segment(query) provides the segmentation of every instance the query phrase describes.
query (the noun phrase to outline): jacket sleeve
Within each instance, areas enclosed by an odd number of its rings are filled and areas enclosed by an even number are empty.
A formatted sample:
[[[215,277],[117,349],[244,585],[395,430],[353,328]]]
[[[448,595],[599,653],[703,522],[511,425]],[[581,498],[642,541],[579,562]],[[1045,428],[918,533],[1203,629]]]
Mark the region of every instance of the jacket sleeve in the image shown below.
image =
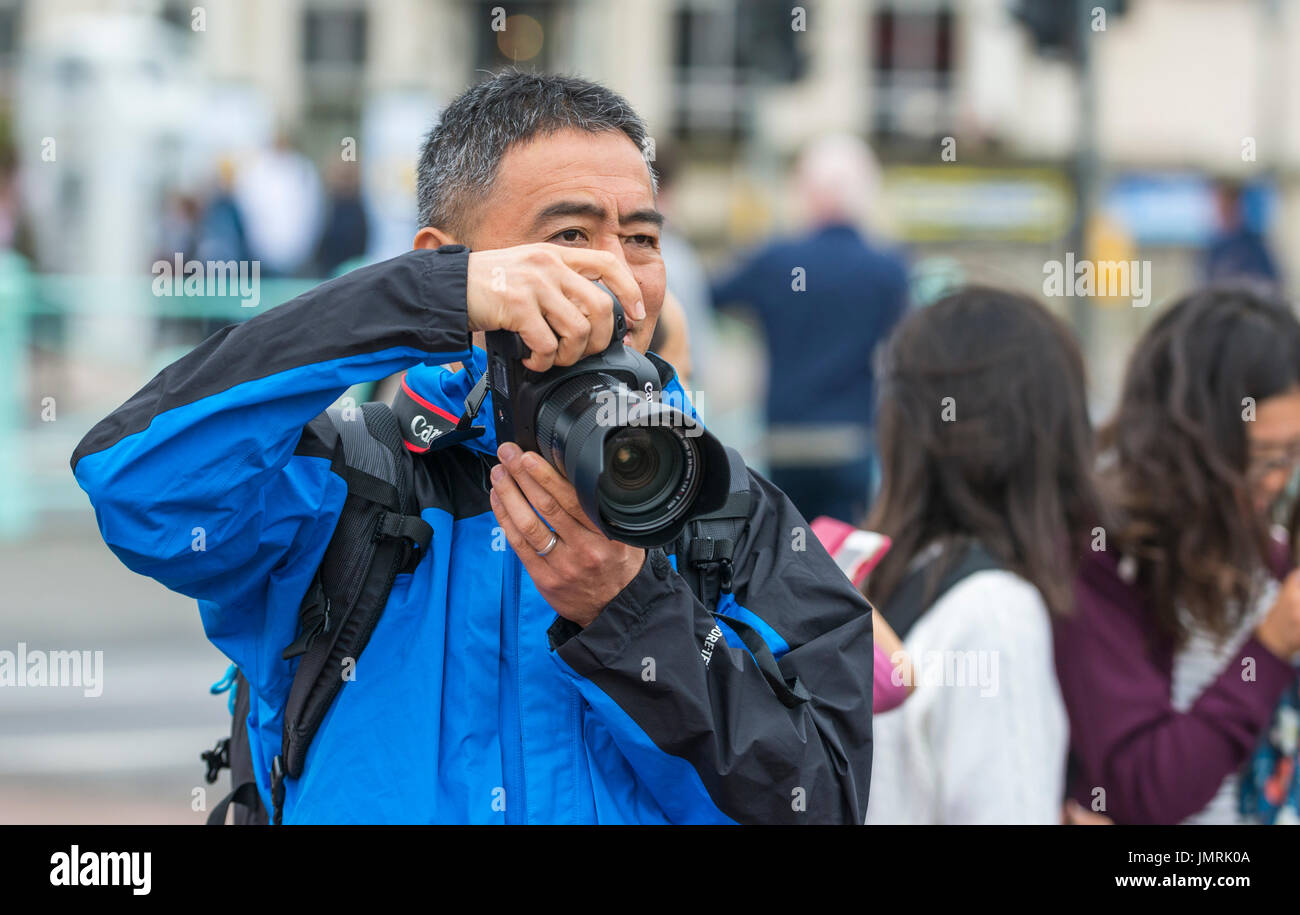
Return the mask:
[[[756,497],[749,524],[734,552],[733,593],[720,600],[716,617],[705,608],[659,550],[649,551],[642,570],[585,630],[561,619],[551,628],[553,655],[609,730],[637,776],[674,823],[863,823],[865,815],[871,764],[873,644],[871,607],[841,572],[785,495],[751,470],[751,485]],[[760,635],[786,684],[803,699],[795,702],[763,674],[753,653],[738,639],[738,625]]]
[[[460,249],[414,251],[327,282],[242,324],[226,327],[154,377],[143,389],[89,431],[71,456],[74,475],[91,500],[104,541],[129,568],[200,601],[209,635],[220,645],[222,633],[245,632],[258,621],[223,618],[233,613],[256,613],[266,602],[256,598],[308,553],[313,553],[311,568],[318,563],[342,506],[347,486],[330,470],[332,445],[316,435],[313,420],[353,384],[378,379],[420,362],[445,362],[467,357],[470,349],[465,299],[468,252]],[[295,621],[285,620],[286,644]]]
[[[1214,796],[1225,777],[1241,768],[1267,725],[1281,693],[1296,676],[1296,669],[1267,650],[1253,635],[1185,713],[1172,706],[1170,664],[1156,661],[1149,648],[1153,638],[1141,621],[1141,602],[1101,561],[1086,566],[1076,588],[1076,614],[1057,623],[1055,637],[1057,674],[1070,721],[1072,749],[1078,767],[1072,792],[1085,808],[1104,796],[1105,814],[1125,824],[1176,824],[1202,809]]]

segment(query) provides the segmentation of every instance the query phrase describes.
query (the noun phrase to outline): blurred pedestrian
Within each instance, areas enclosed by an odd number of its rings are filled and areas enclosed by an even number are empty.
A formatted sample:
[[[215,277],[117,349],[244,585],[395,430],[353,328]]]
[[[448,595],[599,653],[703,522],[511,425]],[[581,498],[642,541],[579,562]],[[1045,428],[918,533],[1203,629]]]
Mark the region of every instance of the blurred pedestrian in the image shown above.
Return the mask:
[[[1202,271],[1204,280],[1208,283],[1238,279],[1254,279],[1277,285],[1280,281],[1280,275],[1263,234],[1249,217],[1245,205],[1245,195],[1240,184],[1230,181],[1219,183],[1215,193],[1219,227],[1203,255]]]
[[[876,165],[868,147],[856,138],[839,136],[815,142],[800,158],[794,182],[811,224],[805,235],[766,244],[712,288],[716,305],[740,304],[755,310],[764,330],[769,359],[766,404],[770,476],[807,518],[825,514],[853,524],[861,520],[869,503],[874,463],[871,436],[874,393],[872,354],[907,308],[907,270],[902,257],[866,239],[856,226],[874,197]]]
[[[1069,612],[1075,549],[1097,513],[1091,478],[1092,435],[1087,414],[1082,357],[1068,329],[1035,301],[996,289],[968,288],[908,315],[888,344],[881,361],[879,439],[884,483],[866,527],[892,539],[893,545],[867,578],[864,590],[900,637],[912,664],[916,690],[899,709],[876,718],[872,790],[866,822],[926,824],[1061,822],[1068,740],[1067,718],[1053,668],[1051,618]]]
[[[1283,691],[1294,688],[1296,670],[1289,661],[1300,649],[1300,572],[1287,574],[1287,547],[1270,536],[1270,512],[1283,495],[1300,456],[1300,326],[1286,301],[1247,287],[1212,287],[1183,297],[1168,308],[1141,338],[1130,361],[1115,417],[1103,431],[1102,491],[1114,523],[1094,533],[1094,550],[1085,555],[1077,585],[1077,615],[1057,622],[1056,663],[1072,729],[1072,796],[1084,806],[1123,823],[1237,823],[1253,821],[1257,811],[1244,811],[1238,773],[1264,736]],[[1294,783],[1289,780],[1290,814],[1295,820]]]
[[[340,265],[364,256],[368,246],[368,217],[361,191],[358,168],[355,163],[338,163],[329,175],[329,190],[328,213],[316,254],[317,274],[324,277],[333,276]]]
[[[324,205],[321,184],[315,165],[293,146],[287,134],[281,133],[277,137],[273,147],[258,154],[240,170],[236,186],[236,197],[244,219],[252,257],[259,261],[261,276],[293,276],[302,274],[309,267],[321,231]]]
[[[198,227],[200,212],[200,204],[194,196],[188,193],[172,190],[165,193],[159,227],[159,235],[154,259],[170,263],[179,255],[183,262],[195,256],[198,245]]]
[[[223,157],[218,161],[213,191],[204,208],[199,222],[197,255],[198,259],[206,261],[245,261],[249,259],[249,250],[243,215],[234,194],[235,174],[234,164],[229,158]]]

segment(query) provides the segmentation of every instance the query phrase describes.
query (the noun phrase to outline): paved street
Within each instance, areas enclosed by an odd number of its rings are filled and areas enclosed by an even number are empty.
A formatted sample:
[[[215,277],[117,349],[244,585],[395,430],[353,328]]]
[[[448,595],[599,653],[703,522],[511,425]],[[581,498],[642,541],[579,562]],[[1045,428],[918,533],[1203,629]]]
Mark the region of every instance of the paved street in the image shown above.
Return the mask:
[[[201,823],[207,814],[191,809],[193,789],[204,787],[208,806],[227,791],[228,771],[214,787],[204,784],[199,754],[229,727],[225,696],[211,696],[207,687],[225,671],[226,659],[204,639],[195,603],[125,569],[99,539],[88,508],[84,513],[63,513],[30,541],[0,545],[0,650],[16,652],[20,641],[31,651],[103,651],[103,692],[90,698],[77,686],[0,686],[0,823]]]

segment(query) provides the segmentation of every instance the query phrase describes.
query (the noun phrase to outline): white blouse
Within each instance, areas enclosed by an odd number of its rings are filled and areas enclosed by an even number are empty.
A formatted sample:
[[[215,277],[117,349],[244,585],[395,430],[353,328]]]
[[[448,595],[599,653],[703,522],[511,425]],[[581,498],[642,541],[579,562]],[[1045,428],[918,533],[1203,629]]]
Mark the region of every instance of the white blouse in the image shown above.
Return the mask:
[[[873,767],[866,823],[871,824],[1060,824],[1068,747],[1068,719],[1056,679],[1050,616],[1038,589],[1022,578],[1004,570],[986,570],[970,575],[952,587],[915,624],[904,642],[915,672],[916,689],[900,707],[875,717]]]

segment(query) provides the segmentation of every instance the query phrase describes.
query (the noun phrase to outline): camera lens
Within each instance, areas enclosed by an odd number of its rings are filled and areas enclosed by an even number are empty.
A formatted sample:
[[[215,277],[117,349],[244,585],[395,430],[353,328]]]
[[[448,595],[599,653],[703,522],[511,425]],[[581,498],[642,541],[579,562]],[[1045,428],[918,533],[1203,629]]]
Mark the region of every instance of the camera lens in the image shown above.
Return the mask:
[[[615,431],[605,442],[605,473],[601,475],[598,487],[610,517],[634,525],[640,516],[655,515],[670,521],[672,515],[670,503],[675,492],[680,489],[690,491],[692,482],[685,472],[687,461],[681,444],[669,429],[629,427]]]
[[[634,491],[647,486],[654,480],[660,468],[666,466],[660,450],[646,429],[621,429],[607,440],[606,451],[607,480],[611,490],[624,491]]]
[[[536,424],[538,448],[575,487],[585,511],[611,537],[634,545],[657,546],[674,539],[688,517],[700,510],[702,491],[707,490],[707,502],[717,501],[716,489],[727,486],[726,460],[720,445],[688,416],[673,407],[646,399],[613,377],[593,372],[570,378],[548,393],[540,405]]]

